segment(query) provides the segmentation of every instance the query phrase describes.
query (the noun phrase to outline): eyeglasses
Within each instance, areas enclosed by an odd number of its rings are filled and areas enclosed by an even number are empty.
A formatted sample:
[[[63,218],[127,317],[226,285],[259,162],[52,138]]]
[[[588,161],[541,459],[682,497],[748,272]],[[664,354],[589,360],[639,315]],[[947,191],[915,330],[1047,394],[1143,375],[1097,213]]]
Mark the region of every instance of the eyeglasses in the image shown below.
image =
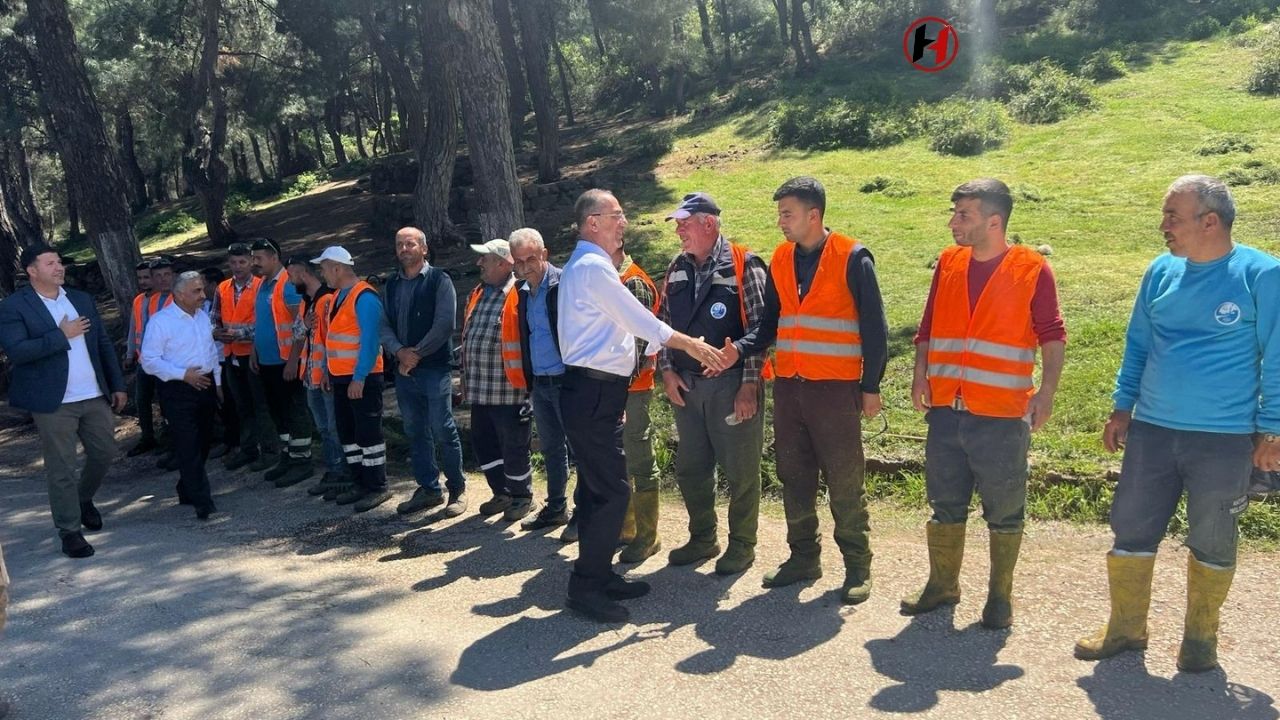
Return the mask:
[[[604,213],[591,213],[589,217],[603,216],[607,216],[612,217],[618,220],[625,220],[626,218],[625,212],[621,210],[612,212]]]

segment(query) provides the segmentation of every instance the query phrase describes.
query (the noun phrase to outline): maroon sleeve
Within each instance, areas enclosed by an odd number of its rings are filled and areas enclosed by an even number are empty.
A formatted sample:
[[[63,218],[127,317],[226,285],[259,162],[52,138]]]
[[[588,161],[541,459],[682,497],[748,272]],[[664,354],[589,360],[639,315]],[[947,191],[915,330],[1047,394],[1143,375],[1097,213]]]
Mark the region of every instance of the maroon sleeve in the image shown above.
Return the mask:
[[[913,342],[917,344],[929,341],[931,332],[931,325],[934,302],[936,294],[940,269],[940,260],[935,263],[934,271],[926,303],[920,324]]]
[[[1055,341],[1066,341],[1067,335],[1059,304],[1056,288],[1056,282],[1049,264],[1046,261],[1039,276],[1032,302],[1032,313],[1033,327],[1041,345]]]

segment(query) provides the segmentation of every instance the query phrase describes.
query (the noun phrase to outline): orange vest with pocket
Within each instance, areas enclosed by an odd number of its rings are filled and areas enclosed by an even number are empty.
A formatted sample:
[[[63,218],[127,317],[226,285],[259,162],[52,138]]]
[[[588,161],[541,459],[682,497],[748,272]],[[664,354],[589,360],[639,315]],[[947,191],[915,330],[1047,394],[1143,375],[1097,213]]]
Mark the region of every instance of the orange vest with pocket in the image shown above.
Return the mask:
[[[255,320],[255,299],[262,279],[254,276],[241,293],[239,303],[235,299],[234,279],[229,278],[220,283],[218,288],[221,323],[224,329],[242,334],[251,339],[223,344],[223,356],[233,355],[245,357],[251,354],[253,347],[252,337]]]
[[[785,241],[774,253],[770,267],[780,303],[774,366],[777,376],[785,378],[799,377],[810,380],[832,380],[855,381],[862,378],[862,353],[858,309],[847,282],[847,268],[850,257],[858,246],[857,240],[831,231],[824,245],[812,283],[804,298],[800,301],[794,261],[795,243]]]
[[[360,350],[360,336],[361,332],[356,311],[357,300],[364,292],[372,292],[376,294],[376,290],[365,281],[361,280],[355,283],[336,310],[331,309],[337,301],[335,292],[326,312],[330,317],[325,332],[324,344],[328,370],[330,377],[354,376]],[[384,368],[382,354],[380,350],[371,373],[382,373]]]

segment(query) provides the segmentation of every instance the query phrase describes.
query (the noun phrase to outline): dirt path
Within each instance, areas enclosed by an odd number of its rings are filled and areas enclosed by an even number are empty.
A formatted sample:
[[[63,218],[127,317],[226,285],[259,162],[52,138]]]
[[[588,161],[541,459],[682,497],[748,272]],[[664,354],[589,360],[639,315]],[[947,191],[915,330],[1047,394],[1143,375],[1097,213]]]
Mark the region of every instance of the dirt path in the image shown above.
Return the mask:
[[[1105,531],[1036,523],[1026,542],[1017,585],[1018,623],[1010,633],[977,628],[985,586],[985,540],[974,525],[964,580],[965,601],[955,610],[910,620],[897,614],[897,599],[923,579],[925,568],[920,519],[875,508],[875,594],[863,607],[843,608],[835,597],[843,572],[828,542],[825,577],[809,587],[762,591],[759,577],[784,555],[783,524],[775,516],[763,519],[759,562],[739,579],[722,579],[703,568],[669,568],[661,554],[631,572],[655,584],[651,596],[631,603],[635,624],[603,628],[560,611],[573,547],[469,514],[453,521],[401,520],[386,506],[364,516],[307,497],[300,487],[279,491],[241,473],[213,475],[220,516],[204,525],[173,500],[174,475],[152,470],[153,457],[118,462],[99,497],[107,529],[90,536],[99,554],[86,562],[60,556],[51,530],[36,438],[29,430],[0,430],[0,535],[14,583],[10,625],[0,645],[0,693],[15,700],[15,718],[159,718],[762,717],[850,718],[897,714],[977,718],[1277,718],[1273,697],[1280,688],[1276,556],[1246,554],[1224,614],[1222,656],[1226,674],[1177,675],[1173,662],[1181,626],[1185,549],[1168,544],[1158,566],[1150,651],[1091,665],[1071,658],[1072,640],[1101,621],[1106,607],[1102,556],[1109,542]],[[681,540],[682,509],[673,497],[664,507],[663,533],[670,546]],[[488,494],[474,482],[473,507]]]

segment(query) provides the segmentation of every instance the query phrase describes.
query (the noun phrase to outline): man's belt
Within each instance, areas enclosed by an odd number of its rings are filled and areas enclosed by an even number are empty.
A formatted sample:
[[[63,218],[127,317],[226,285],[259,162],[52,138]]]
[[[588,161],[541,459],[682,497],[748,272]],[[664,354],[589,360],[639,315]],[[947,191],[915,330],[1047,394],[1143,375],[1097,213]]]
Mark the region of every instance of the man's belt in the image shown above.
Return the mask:
[[[533,385],[554,386],[561,385],[563,380],[563,374],[557,374],[553,375],[533,375]]]
[[[607,382],[614,382],[626,384],[630,384],[631,378],[624,376],[581,366],[566,366],[566,374],[571,373],[577,374],[595,380]]]

